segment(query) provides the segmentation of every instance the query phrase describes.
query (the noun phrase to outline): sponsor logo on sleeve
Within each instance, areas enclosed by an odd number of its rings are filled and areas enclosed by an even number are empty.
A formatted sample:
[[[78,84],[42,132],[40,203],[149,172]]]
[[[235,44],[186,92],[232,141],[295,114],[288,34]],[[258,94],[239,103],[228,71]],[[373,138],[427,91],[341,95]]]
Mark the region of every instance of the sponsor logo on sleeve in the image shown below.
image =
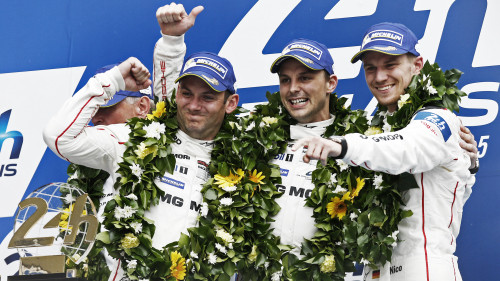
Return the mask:
[[[414,116],[414,120],[420,120],[425,121],[425,122],[434,124],[437,127],[441,133],[443,137],[445,142],[448,140],[451,135],[451,131],[446,121],[440,116],[438,114],[424,111],[417,113],[415,117]]]

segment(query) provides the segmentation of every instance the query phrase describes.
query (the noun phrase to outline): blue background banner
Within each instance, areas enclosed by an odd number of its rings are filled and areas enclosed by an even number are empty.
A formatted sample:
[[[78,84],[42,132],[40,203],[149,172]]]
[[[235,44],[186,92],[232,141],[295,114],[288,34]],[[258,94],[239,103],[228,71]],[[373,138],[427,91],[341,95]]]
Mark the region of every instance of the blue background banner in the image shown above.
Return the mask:
[[[499,148],[500,125],[497,121],[500,79],[500,60],[498,28],[500,24],[500,2],[493,0],[334,0],[271,0],[249,1],[217,0],[181,1],[188,11],[200,4],[206,8],[198,17],[195,26],[186,33],[187,54],[198,51],[211,51],[226,57],[234,64],[242,104],[265,101],[265,91],[277,91],[278,78],[269,72],[269,67],[286,43],[295,38],[308,38],[325,43],[334,57],[336,74],[340,77],[337,94],[351,99],[352,107],[373,113],[376,104],[366,86],[360,63],[352,65],[349,60],[359,48],[364,32],[370,25],[384,21],[400,22],[412,29],[420,40],[421,52],[425,59],[439,63],[442,69],[457,68],[464,72],[458,86],[470,95],[463,99],[459,114],[465,124],[472,130],[479,145],[481,166],[471,197],[465,206],[456,254],[464,280],[497,280],[494,271],[500,250],[500,221],[493,218],[500,193],[500,167],[495,164],[494,155],[500,155]],[[56,157],[44,144],[41,133],[45,124],[66,99],[85,84],[97,68],[135,56],[151,69],[154,44],[161,34],[155,17],[156,8],[171,2],[152,0],[148,1],[116,0],[101,1],[91,0],[80,1],[46,0],[42,1],[0,1],[0,12],[0,137],[7,132],[21,137],[22,143],[9,137],[0,145],[0,242],[0,276],[13,275],[17,269],[18,257],[15,251],[6,248],[14,222],[13,216],[18,202],[39,186],[52,182],[67,181],[66,168],[68,163]],[[21,146],[18,158],[10,152]],[[358,280],[360,276],[354,276],[349,280]]]

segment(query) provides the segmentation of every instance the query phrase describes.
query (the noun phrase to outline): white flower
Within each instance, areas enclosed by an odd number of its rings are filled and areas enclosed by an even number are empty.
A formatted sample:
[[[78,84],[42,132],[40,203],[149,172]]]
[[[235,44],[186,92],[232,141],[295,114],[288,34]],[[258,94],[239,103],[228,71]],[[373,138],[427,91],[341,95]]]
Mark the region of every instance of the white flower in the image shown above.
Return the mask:
[[[392,238],[397,241],[397,235],[399,234],[399,230],[395,230],[391,235]]]
[[[337,177],[336,173],[335,173],[331,175],[331,177],[330,181],[332,184],[333,185],[335,183],[337,183],[337,179],[336,175]]]
[[[437,94],[437,90],[436,89],[432,84],[431,80],[429,79],[427,82],[426,86],[425,87],[428,92],[432,95]]]
[[[141,176],[144,171],[138,164],[134,163],[130,166],[130,167],[132,174],[139,178],[140,180],[141,178]]]
[[[215,264],[217,261],[217,256],[212,252],[213,253],[209,253],[208,258],[208,262],[211,264]]]
[[[342,245],[342,242],[338,241],[334,243],[336,244],[334,245],[338,246]]]
[[[353,221],[355,221],[358,216],[357,214],[353,212],[353,213],[350,214],[350,219]]]
[[[216,236],[220,238],[224,241],[226,245],[234,242],[234,237],[223,229],[221,228],[216,231]]]
[[[207,216],[208,212],[208,204],[205,202],[203,202],[200,210],[202,216],[205,217]]]
[[[264,264],[264,269],[265,267],[266,271],[269,266],[269,262],[266,261]]]
[[[342,171],[346,170],[349,166],[344,162],[341,160],[337,159],[336,161],[338,166],[339,166],[340,170]]]
[[[343,186],[337,185],[334,191],[333,191],[334,193],[343,194],[348,191],[346,190],[348,189],[341,187]]]
[[[130,228],[131,226],[134,230],[134,231],[136,234],[142,232],[142,227],[143,227],[141,223],[139,222],[134,222],[130,223]]]
[[[87,272],[88,270],[88,265],[86,262],[85,265],[84,263],[82,267],[83,269],[83,270]]]
[[[127,195],[126,198],[133,200],[138,200],[138,197],[134,194],[130,193],[132,194]]]
[[[233,245],[234,244],[230,243],[227,245],[229,249],[233,249]]]
[[[121,207],[116,207],[114,211],[114,216],[117,220],[121,220],[119,219],[124,218],[124,209],[120,208]]]
[[[77,174],[77,172],[75,172],[75,173],[71,175],[71,177],[67,180],[78,179],[79,178]]]
[[[136,268],[137,264],[137,260],[130,260],[132,261],[127,261],[127,268],[134,269]]]
[[[236,126],[237,129],[241,131],[242,129],[241,125],[238,124],[238,123],[231,121],[229,121],[229,124],[233,130]]]
[[[373,183],[376,190],[381,190],[382,188],[381,184],[383,183],[382,175],[377,175],[374,177],[374,181]]]
[[[392,129],[391,125],[384,120],[384,124],[382,128],[382,129],[384,132],[385,133],[391,132],[392,130]]]
[[[369,264],[369,261],[363,258],[362,258],[360,262],[361,264],[365,265]]]
[[[220,199],[220,204],[224,206],[228,206],[232,205],[233,201],[232,198],[224,198]]]
[[[155,121],[150,124],[143,127],[143,128],[146,132],[146,138],[153,138],[160,139],[161,135],[165,133],[165,129],[166,129],[165,125]]]
[[[280,281],[281,279],[282,274],[282,270],[276,272],[274,272],[271,277],[271,281]]]
[[[218,243],[216,243],[215,246],[221,253],[226,254],[227,254],[227,250],[226,247],[225,247],[222,245]]]
[[[68,194],[64,197],[64,201],[68,204],[70,204],[75,201],[75,198],[71,195],[73,194],[68,193],[70,194]]]
[[[198,259],[198,257],[197,253],[196,253],[193,251],[190,252],[190,257],[193,259]]]
[[[404,94],[402,95],[401,95],[399,100],[398,101],[398,107],[399,109],[403,106],[408,103],[408,99],[410,98],[410,94]]]
[[[223,187],[222,188],[223,190],[227,192],[232,192],[236,190],[237,188],[236,186],[232,185],[233,186]]]
[[[129,218],[137,211],[131,207],[126,205],[123,209],[123,217],[125,218]]]

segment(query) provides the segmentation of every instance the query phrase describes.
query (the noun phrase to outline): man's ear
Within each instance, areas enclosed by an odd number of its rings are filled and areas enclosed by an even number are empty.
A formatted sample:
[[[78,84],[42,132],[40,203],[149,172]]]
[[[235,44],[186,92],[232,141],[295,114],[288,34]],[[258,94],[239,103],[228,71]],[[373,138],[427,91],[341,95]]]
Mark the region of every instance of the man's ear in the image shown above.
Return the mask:
[[[336,88],[336,87],[338,83],[338,79],[336,75],[335,74],[331,74],[333,75],[330,75],[329,80],[327,82],[327,93],[329,93],[329,94],[333,93]]]
[[[229,96],[225,104],[225,112],[228,114],[232,113],[237,107],[238,105],[239,99],[239,95],[235,93]]]
[[[423,58],[424,57],[420,56],[416,58],[415,57],[414,63],[413,61],[415,69],[415,73],[413,73],[414,75],[419,74],[421,69],[422,69],[424,65]]]
[[[141,118],[146,118],[146,117],[150,110],[151,106],[150,99],[147,97],[143,96],[136,102],[136,106],[137,116]]]

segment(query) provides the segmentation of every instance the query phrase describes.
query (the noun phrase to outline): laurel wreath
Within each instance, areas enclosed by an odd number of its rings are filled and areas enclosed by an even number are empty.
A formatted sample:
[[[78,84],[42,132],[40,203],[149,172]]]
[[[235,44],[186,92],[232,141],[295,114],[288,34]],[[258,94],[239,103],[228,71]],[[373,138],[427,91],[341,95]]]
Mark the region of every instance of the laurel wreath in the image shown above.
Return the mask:
[[[267,94],[268,104],[257,105],[254,113],[238,118],[233,114],[227,115],[220,131],[216,138],[209,169],[211,177],[202,189],[203,201],[197,227],[190,228],[186,234],[181,234],[179,241],[167,245],[162,249],[153,249],[154,222],[143,216],[152,204],[158,204],[162,192],[154,181],[166,172],[172,173],[175,163],[170,147],[177,131],[176,108],[173,98],[160,107],[147,120],[135,118],[127,123],[131,129],[130,138],[119,171],[121,178],[117,183],[121,194],[106,205],[104,224],[108,231],[98,235],[112,256],[122,260],[130,279],[135,280],[146,278],[162,280],[228,280],[237,271],[247,280],[343,280],[346,272],[354,271],[355,262],[371,265],[383,264],[391,259],[392,249],[397,242],[397,224],[412,213],[400,209],[402,202],[397,186],[400,181],[399,177],[369,171],[359,167],[349,167],[343,162],[330,159],[326,166],[318,165],[312,176],[315,187],[306,202],[313,210],[317,231],[314,237],[303,241],[300,258],[290,253],[291,246],[280,244],[279,237],[273,235],[270,225],[272,218],[281,210],[274,200],[281,195],[275,186],[281,181],[279,166],[268,163],[279,153],[283,153],[289,138],[289,126],[295,123],[281,104],[279,93]],[[330,100],[330,110],[336,117],[334,123],[327,127],[325,137],[350,133],[380,133],[384,124],[386,130],[397,130],[407,125],[416,111],[427,105],[443,106],[458,111],[458,100],[465,94],[454,86],[462,73],[457,70],[442,72],[436,64],[432,65],[426,62],[421,74],[415,76],[407,90],[408,96],[402,96],[400,109],[392,115],[383,114],[386,108],[380,106],[368,130],[368,121],[362,111],[353,111],[344,107],[346,101],[333,94]],[[145,128],[155,122],[163,124],[167,127],[158,137],[148,137]]]

